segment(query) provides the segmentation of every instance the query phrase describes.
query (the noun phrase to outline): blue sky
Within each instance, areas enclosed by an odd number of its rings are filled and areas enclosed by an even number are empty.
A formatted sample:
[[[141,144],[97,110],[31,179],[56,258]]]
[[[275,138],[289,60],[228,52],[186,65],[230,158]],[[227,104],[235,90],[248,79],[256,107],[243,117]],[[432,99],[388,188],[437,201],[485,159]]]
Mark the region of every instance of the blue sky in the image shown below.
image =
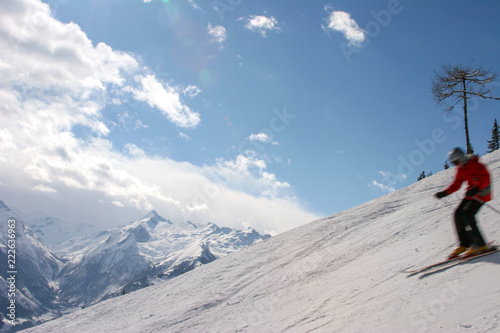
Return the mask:
[[[154,208],[167,219],[209,222],[239,228],[251,226],[262,232],[280,233],[323,216],[344,210],[414,183],[421,171],[441,172],[448,151],[455,146],[466,146],[461,107],[446,117],[431,95],[431,80],[443,64],[482,66],[500,72],[499,1],[357,1],[141,0],[65,1],[5,0],[0,5],[1,38],[0,69],[0,168],[0,199],[23,210],[39,210],[70,221],[91,223],[106,227],[125,223]],[[470,133],[476,153],[484,154],[500,107],[499,101],[471,100]],[[493,96],[500,96],[499,80],[491,86]]]

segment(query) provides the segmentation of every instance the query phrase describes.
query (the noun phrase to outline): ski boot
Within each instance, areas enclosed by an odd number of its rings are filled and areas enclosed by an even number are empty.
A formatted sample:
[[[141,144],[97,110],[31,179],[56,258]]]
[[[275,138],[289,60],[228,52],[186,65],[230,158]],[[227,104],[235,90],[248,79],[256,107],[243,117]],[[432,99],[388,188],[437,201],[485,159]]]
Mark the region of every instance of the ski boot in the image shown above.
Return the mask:
[[[468,248],[464,246],[459,246],[447,257],[450,259],[452,259],[457,257],[461,254],[467,251]]]
[[[469,249],[466,254],[466,256],[469,256],[473,255],[487,252],[496,250],[496,247],[491,245],[486,245],[480,247],[474,246]]]

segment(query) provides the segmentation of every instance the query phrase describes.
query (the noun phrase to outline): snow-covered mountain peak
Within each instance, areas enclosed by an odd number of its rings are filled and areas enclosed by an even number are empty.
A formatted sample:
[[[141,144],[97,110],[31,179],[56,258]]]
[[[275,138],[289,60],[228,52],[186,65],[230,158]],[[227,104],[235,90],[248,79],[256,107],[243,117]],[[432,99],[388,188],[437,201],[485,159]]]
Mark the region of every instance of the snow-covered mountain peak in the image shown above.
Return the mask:
[[[52,216],[50,216],[42,212],[23,212],[14,207],[8,207],[4,202],[0,200],[0,212],[6,216],[11,217],[15,217],[22,221],[27,226],[38,236],[43,243],[53,249],[59,245],[73,238],[98,232],[103,230],[89,223],[71,223]]]
[[[0,210],[6,212],[6,213],[8,212],[12,212],[9,207],[5,205],[5,204],[1,199],[0,201]]]
[[[153,228],[159,223],[164,223],[173,224],[171,221],[166,219],[161,216],[154,210],[152,210],[145,216],[138,221],[146,221],[151,228]]]
[[[154,209],[141,219],[131,222],[120,230],[125,233],[131,233],[135,235],[138,242],[145,242],[151,240],[156,240],[165,236],[175,234],[182,234],[191,233],[198,229],[198,225],[190,221],[184,222],[174,222],[161,216],[160,216]]]

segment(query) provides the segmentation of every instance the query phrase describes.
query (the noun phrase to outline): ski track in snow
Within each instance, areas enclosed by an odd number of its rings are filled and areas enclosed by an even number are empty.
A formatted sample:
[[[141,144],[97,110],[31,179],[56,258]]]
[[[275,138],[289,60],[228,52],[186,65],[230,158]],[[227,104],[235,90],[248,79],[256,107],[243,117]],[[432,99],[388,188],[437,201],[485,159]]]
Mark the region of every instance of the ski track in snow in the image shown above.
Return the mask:
[[[313,332],[500,332],[500,254],[494,254],[435,272],[409,277],[399,271],[405,268],[429,264],[444,258],[456,245],[451,215],[463,196],[463,191],[438,201],[432,195],[452,182],[455,170],[451,169],[434,175],[403,189],[356,207],[310,223],[200,267],[179,277],[142,290],[108,300],[30,329],[25,332]],[[487,240],[500,240],[500,216],[484,206],[478,215],[479,224]],[[500,195],[500,172],[500,152],[482,157],[493,177],[494,199],[490,204],[499,208]]]

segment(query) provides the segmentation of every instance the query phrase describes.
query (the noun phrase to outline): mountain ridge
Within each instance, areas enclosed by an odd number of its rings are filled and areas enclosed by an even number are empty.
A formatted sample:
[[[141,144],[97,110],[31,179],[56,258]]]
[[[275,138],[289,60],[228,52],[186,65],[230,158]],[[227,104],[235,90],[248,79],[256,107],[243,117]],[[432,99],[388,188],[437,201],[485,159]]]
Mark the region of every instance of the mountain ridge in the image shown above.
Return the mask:
[[[154,209],[142,218],[131,222],[120,228],[115,228],[98,233],[84,235],[54,246],[52,250],[43,243],[39,236],[20,219],[16,217],[16,211],[12,210],[0,199],[0,217],[4,220],[14,218],[16,222],[16,252],[18,256],[18,286],[20,291],[16,296],[19,303],[17,317],[26,323],[13,329],[23,328],[31,322],[36,323],[73,311],[77,308],[91,305],[126,292],[128,293],[148,286],[163,280],[172,278],[264,239],[270,236],[251,231],[220,228],[212,223],[205,225],[197,225],[191,222],[174,223],[160,216]],[[5,318],[8,301],[7,292],[7,269],[2,262],[0,277],[0,312]],[[4,243],[8,234],[5,222],[0,237]],[[0,250],[7,257],[7,248],[2,244]]]

